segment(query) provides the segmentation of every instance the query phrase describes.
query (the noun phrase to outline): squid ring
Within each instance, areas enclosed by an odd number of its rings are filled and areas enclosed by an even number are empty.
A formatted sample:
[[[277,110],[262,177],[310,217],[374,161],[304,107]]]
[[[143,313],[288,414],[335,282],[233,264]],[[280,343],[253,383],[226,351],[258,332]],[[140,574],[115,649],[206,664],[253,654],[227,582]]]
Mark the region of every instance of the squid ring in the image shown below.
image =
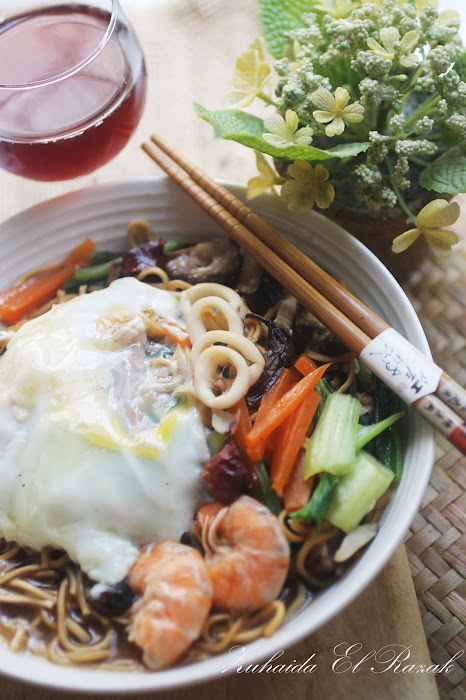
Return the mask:
[[[238,314],[227,301],[217,296],[209,296],[198,299],[192,306],[186,318],[187,331],[193,344],[203,335],[207,332],[203,318],[203,313],[208,310],[216,310],[224,316],[227,324],[227,330],[243,336],[244,331],[243,322]]]
[[[207,347],[217,343],[230,347],[238,351],[245,359],[251,363],[249,367],[250,381],[250,385],[254,384],[259,378],[263,371],[265,362],[262,354],[258,348],[248,339],[242,335],[225,331],[220,330],[216,331],[208,331],[198,338],[194,344],[191,351],[191,363],[194,368],[200,355]]]
[[[222,346],[211,346],[203,351],[199,357],[194,372],[194,382],[197,398],[209,408],[216,409],[223,409],[231,407],[243,397],[249,388],[249,369],[245,359],[234,349]],[[212,386],[219,363],[234,365],[236,371],[236,375],[231,384],[222,394],[216,396],[212,390]]]
[[[199,300],[206,297],[217,297],[227,302],[238,314],[242,319],[247,314],[248,310],[243,300],[238,293],[229,287],[216,283],[199,283],[182,292],[181,299],[181,305],[183,313],[187,319],[190,308]]]

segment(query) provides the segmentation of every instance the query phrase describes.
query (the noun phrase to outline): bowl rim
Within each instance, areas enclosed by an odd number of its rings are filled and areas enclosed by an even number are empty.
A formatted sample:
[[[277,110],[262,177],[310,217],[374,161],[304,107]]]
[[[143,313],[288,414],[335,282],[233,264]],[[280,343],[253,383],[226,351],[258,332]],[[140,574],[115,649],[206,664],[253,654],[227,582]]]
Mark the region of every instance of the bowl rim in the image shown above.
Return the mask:
[[[227,652],[205,661],[152,673],[117,672],[71,667],[61,667],[28,654],[15,655],[0,647],[0,673],[17,680],[59,690],[86,693],[94,692],[119,694],[165,690],[178,688],[220,678],[234,672],[234,668],[224,669],[228,659]],[[281,628],[270,638],[259,640],[248,645],[248,663],[256,663],[276,651],[298,642],[326,623],[354,600],[378,574],[401,542],[418,509],[430,476],[430,470],[433,463],[435,443],[431,427],[424,423],[417,441],[424,464],[413,465],[419,472],[417,493],[413,493],[402,516],[397,522],[397,534],[383,547],[371,548],[370,566],[358,569],[359,562],[344,576],[342,581],[331,586],[332,590],[350,580],[354,588],[345,585],[344,597],[333,596],[332,605],[327,605],[326,614],[320,614],[317,625],[310,625],[302,613],[293,619],[293,629]],[[145,177],[98,183],[34,204],[0,223],[0,240],[12,228],[22,226],[23,222],[33,220],[41,222],[44,217],[53,219],[112,199],[126,196],[132,198],[146,194],[165,195],[182,198],[186,196],[167,177]],[[324,226],[351,250],[369,260],[374,273],[396,292],[398,303],[402,304],[412,341],[421,351],[430,356],[429,345],[419,320],[407,296],[387,269],[365,246],[343,229],[319,213],[312,211],[302,215],[291,214],[280,201],[268,195],[264,195],[251,202],[251,208],[257,209],[259,214],[270,214],[277,219],[292,218],[296,225],[305,227],[313,219],[320,227]],[[217,180],[244,200],[246,190],[244,186],[229,181]],[[26,658],[29,665],[25,673],[24,666]],[[153,205],[156,209],[158,205],[154,196]]]

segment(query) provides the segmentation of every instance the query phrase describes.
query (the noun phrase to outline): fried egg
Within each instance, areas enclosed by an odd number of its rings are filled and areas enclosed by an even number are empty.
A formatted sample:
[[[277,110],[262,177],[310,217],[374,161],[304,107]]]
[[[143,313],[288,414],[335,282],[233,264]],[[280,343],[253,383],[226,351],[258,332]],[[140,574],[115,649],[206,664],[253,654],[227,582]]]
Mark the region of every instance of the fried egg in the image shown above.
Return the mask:
[[[184,321],[176,295],[127,277],[113,282],[108,288],[72,299],[22,326],[10,341],[0,363],[0,536],[37,550],[46,545],[62,548],[93,580],[110,585],[124,578],[138,554],[138,546],[164,539],[177,539],[190,525],[194,511],[206,496],[198,471],[209,456],[203,424],[198,409],[183,390],[192,380],[188,352],[162,331],[154,334],[158,317],[183,328]]]

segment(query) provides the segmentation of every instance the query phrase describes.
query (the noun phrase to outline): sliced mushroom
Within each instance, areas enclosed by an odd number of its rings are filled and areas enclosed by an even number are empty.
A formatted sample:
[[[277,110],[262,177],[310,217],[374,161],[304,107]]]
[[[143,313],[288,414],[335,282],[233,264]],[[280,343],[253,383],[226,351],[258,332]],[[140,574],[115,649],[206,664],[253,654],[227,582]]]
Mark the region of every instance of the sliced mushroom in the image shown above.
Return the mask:
[[[242,265],[237,284],[236,289],[241,296],[244,297],[257,293],[261,281],[262,269],[258,262],[251,256],[248,253],[244,252]]]
[[[241,262],[241,257],[236,245],[227,239],[217,239],[212,241],[200,243],[179,255],[166,263],[166,270],[170,277],[183,280],[192,284],[202,283],[207,281],[225,284],[231,284],[238,272]]]
[[[286,332],[291,335],[292,331],[293,321],[296,313],[297,305],[297,300],[292,296],[287,296],[280,304],[274,320],[276,324]]]
[[[368,523],[359,526],[345,537],[334,556],[334,562],[341,563],[347,561],[358,551],[374,538],[377,533],[378,527],[377,523]]]

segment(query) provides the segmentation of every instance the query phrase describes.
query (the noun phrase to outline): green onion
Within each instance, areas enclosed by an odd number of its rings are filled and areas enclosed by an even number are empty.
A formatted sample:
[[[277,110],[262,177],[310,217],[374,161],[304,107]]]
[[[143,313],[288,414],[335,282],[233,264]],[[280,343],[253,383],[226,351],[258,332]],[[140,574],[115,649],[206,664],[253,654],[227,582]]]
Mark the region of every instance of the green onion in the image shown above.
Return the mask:
[[[215,431],[211,431],[208,436],[207,439],[208,446],[210,451],[210,455],[213,456],[218,453],[223,446],[227,440],[227,436],[220,434]]]
[[[168,253],[177,251],[190,246],[191,245],[190,243],[186,243],[175,241],[168,241],[164,246],[163,252],[166,254]]]
[[[125,253],[118,253],[114,251],[102,250],[95,250],[89,257],[87,261],[86,266],[91,266],[98,265],[102,263],[108,263],[113,261],[118,258],[123,256]]]
[[[108,269],[110,261],[92,266],[88,266],[80,268],[76,268],[74,276],[74,280],[82,284],[95,282],[103,279],[108,276]],[[114,258],[112,262],[121,262],[121,257],[119,258]]]
[[[321,476],[319,483],[306,506],[297,511],[290,513],[289,517],[298,519],[301,523],[310,524],[315,523],[318,532],[321,524],[326,515],[334,494],[339,482],[342,477],[338,475],[331,474],[324,472]]]
[[[376,423],[365,425],[360,425],[358,426],[356,442],[356,451],[358,452],[369,442],[375,438],[381,433],[392,425],[404,415],[404,412],[398,412]]]
[[[304,455],[303,468],[303,473],[305,480],[316,473],[325,472],[336,474],[341,474],[350,470],[354,463],[356,455],[356,439],[360,409],[360,402],[350,395],[333,393],[328,396],[321,416],[310,439]]]
[[[324,377],[320,379],[315,388],[315,391],[321,396],[321,400],[317,408],[315,418],[315,422],[319,419],[323,411],[324,406],[327,399],[330,394],[334,393],[335,390],[331,383]]]
[[[253,494],[255,498],[269,508],[269,509],[274,515],[278,516],[282,509],[282,505],[281,502],[273,488],[270,479],[269,474],[263,462],[261,461],[258,472],[258,478],[253,488]]]

